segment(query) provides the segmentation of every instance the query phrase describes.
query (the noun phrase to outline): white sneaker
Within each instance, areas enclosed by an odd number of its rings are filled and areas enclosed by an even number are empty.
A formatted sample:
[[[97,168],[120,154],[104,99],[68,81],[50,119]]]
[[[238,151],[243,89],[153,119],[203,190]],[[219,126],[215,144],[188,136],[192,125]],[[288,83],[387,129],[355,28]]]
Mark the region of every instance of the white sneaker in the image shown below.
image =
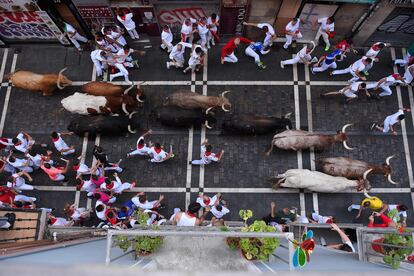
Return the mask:
[[[354,206],[350,205],[348,208],[348,212],[350,212],[354,209],[352,207]]]
[[[215,44],[214,39],[212,42],[211,40],[211,45],[214,46],[215,46]]]
[[[110,82],[112,82],[114,77],[111,73],[109,77]]]
[[[211,48],[209,44],[207,45],[207,49],[210,49]]]
[[[281,68],[284,69],[284,65],[282,60],[280,63]]]
[[[170,69],[170,63],[168,62],[166,62],[166,65],[167,69]]]

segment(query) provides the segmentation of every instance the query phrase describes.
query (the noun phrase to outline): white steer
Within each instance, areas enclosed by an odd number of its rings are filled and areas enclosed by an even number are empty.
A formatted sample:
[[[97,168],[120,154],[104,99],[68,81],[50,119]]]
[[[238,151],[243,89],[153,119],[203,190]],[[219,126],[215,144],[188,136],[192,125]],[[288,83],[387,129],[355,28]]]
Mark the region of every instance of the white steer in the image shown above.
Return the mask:
[[[337,177],[328,175],[320,172],[307,170],[308,169],[291,169],[270,179],[272,183],[272,188],[276,189],[280,187],[302,189],[307,189],[314,192],[331,193],[340,192],[346,190],[350,188],[355,188],[359,191],[370,188],[368,180],[366,178],[367,175],[371,170],[366,171],[364,174],[363,179],[357,180],[350,180],[344,177]]]
[[[103,96],[97,96],[80,93],[77,92],[72,95],[62,99],[61,103],[66,110],[72,113],[84,115],[88,115],[92,113],[91,110],[95,110],[97,114],[98,113],[104,113],[101,109],[107,105],[107,99]]]

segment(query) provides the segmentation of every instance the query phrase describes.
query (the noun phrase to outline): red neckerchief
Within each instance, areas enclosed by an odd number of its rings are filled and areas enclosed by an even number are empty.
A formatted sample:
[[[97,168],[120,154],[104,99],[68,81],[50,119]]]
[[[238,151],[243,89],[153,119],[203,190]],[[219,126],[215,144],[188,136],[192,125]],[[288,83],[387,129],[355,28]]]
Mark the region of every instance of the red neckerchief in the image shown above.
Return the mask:
[[[398,74],[392,74],[391,76],[395,79],[397,79],[397,77],[401,76]]]
[[[81,182],[78,186],[79,190],[82,189],[83,185],[84,187],[84,182],[82,179]]]
[[[210,151],[206,151],[205,154],[205,156],[210,156],[211,154],[211,152]]]
[[[187,211],[186,214],[191,217],[194,218],[196,217],[196,215],[191,213]]]
[[[73,170],[78,170],[80,167],[80,163],[79,165],[75,165],[73,166]]]
[[[144,143],[143,145],[138,144],[137,149],[140,149],[144,147]]]
[[[212,23],[216,23],[216,19],[211,19]]]
[[[154,148],[155,151],[158,155],[160,153],[162,149],[160,148]]]
[[[206,200],[205,198],[203,201],[203,202],[205,205],[209,205],[210,203],[210,198]]]
[[[379,51],[380,50],[379,45],[373,45],[372,48],[374,51]]]
[[[53,143],[54,142],[57,142],[58,141],[60,137],[58,135],[58,138],[52,138]]]
[[[125,13],[124,15],[120,16],[121,19],[125,21],[126,17]]]
[[[58,220],[56,218],[52,217],[50,218],[51,224],[52,225]]]
[[[114,183],[112,182],[108,184],[106,184],[106,188],[108,189],[112,189],[114,187]]]

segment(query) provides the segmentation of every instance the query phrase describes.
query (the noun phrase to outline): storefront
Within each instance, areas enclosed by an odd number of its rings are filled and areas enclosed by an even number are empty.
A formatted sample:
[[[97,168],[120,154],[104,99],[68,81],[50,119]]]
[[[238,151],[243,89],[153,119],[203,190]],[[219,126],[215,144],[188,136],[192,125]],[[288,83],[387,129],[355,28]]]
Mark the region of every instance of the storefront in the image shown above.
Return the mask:
[[[59,42],[65,45],[70,45],[69,41],[63,36],[61,31],[49,15],[48,12],[40,8],[35,1],[29,0],[9,0],[5,1],[0,1],[0,37],[2,41],[7,44],[11,43],[32,42]]]

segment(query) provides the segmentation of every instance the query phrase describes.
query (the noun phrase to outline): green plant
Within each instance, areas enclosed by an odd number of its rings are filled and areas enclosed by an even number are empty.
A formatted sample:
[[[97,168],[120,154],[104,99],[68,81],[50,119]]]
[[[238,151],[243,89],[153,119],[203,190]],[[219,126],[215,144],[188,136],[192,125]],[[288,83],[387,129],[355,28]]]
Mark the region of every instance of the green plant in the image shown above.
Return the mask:
[[[239,212],[239,216],[243,219],[245,227],[246,225],[247,227],[247,220],[253,216],[253,212],[250,210],[240,210]]]
[[[127,236],[117,236],[115,240],[115,245],[119,247],[119,248],[123,250],[123,252],[126,252],[131,245],[132,243],[128,238]]]
[[[278,238],[240,238],[240,248],[245,257],[249,260],[253,260],[255,259],[264,261],[268,261],[270,256],[278,246],[279,246],[280,242]],[[275,228],[271,226],[266,225],[265,221],[259,221],[255,220],[251,225],[243,227],[242,230],[244,232],[276,232]]]
[[[384,234],[384,239],[382,243],[389,245],[393,245],[409,247],[411,248],[398,248],[387,246],[386,245],[382,246],[384,254],[383,261],[387,264],[391,266],[392,268],[397,269],[400,267],[401,261],[405,260],[407,256],[413,252],[412,246],[413,248],[413,239],[411,235],[407,236],[403,236],[395,233],[388,234]]]

